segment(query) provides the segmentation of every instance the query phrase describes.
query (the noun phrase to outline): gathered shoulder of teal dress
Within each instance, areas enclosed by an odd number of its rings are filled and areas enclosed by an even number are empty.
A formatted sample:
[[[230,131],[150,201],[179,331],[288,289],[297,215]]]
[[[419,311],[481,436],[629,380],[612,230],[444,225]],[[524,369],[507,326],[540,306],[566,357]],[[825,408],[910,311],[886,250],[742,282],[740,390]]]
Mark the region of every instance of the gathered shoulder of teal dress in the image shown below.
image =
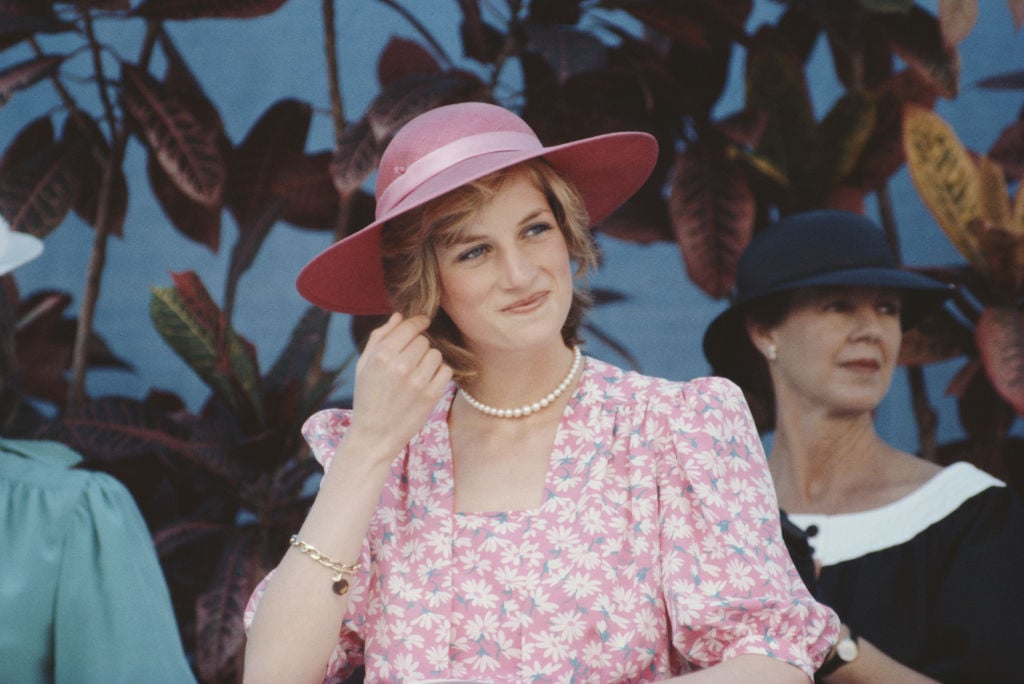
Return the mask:
[[[109,474],[73,469],[82,457],[62,444],[44,441],[0,439],[0,681],[24,683],[196,682],[185,656],[166,584],[146,525],[129,491]]]

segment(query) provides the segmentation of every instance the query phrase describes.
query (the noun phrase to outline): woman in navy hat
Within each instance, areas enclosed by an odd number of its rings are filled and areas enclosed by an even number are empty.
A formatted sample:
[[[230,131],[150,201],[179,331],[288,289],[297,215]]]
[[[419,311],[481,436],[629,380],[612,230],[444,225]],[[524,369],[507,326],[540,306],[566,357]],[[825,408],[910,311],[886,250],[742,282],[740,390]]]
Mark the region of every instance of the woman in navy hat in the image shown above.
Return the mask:
[[[807,584],[843,619],[841,638],[817,676],[824,681],[886,681],[1003,682],[1022,681],[1016,650],[1024,641],[1024,605],[1018,583],[1024,574],[1024,506],[1004,483],[965,462],[943,468],[891,446],[874,430],[874,412],[889,390],[904,330],[947,299],[951,290],[936,280],[899,268],[881,229],[862,215],[836,211],[814,211],[787,217],[757,234],[739,260],[735,304],[713,321],[704,338],[704,351],[715,373],[731,378],[745,389],[763,431],[775,430],[769,462],[780,505],[813,549],[814,568]]]
[[[772,486],[758,436],[738,387],[718,377],[675,383],[620,369],[582,354],[578,332],[588,298],[573,281],[596,261],[590,229],[644,184],[658,154],[654,138],[641,132],[613,133],[548,147],[512,112],[488,103],[461,103],[424,112],[399,131],[384,153],[377,176],[377,220],[314,258],[298,277],[299,292],[323,308],[348,313],[395,313],[370,336],[356,369],[352,411],[325,410],[309,418],[303,432],[326,471],[310,513],[248,612],[247,679],[252,682],[340,681],[361,664],[371,682],[644,682],[682,676],[695,682],[807,682],[839,633],[835,614],[808,594],[784,548]]]

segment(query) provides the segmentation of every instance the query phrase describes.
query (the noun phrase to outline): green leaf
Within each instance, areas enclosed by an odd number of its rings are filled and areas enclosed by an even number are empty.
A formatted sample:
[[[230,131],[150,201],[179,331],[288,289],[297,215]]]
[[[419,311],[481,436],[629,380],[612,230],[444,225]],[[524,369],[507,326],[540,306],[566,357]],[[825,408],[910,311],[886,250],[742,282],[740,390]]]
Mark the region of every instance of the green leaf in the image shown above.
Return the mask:
[[[264,415],[261,384],[255,350],[249,342],[227,327],[224,317],[194,272],[174,274],[175,287],[153,288],[150,307],[151,317],[158,331],[167,343],[232,410],[244,425],[253,422],[262,424]]]
[[[799,190],[802,196],[804,206],[820,206],[820,200],[847,178],[856,166],[875,127],[876,117],[875,99],[869,94],[851,90],[840,98],[816,129],[814,140],[800,175]]]

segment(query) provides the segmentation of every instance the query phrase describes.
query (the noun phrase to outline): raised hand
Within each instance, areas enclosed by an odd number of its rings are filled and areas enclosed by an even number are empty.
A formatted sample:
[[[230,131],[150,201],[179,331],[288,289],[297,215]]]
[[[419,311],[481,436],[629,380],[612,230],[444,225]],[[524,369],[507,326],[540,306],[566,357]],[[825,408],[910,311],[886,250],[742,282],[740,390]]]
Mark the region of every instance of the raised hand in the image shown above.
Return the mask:
[[[384,452],[392,456],[400,451],[423,425],[452,377],[452,371],[444,362],[440,352],[431,346],[424,333],[430,322],[426,316],[418,315],[405,319],[395,312],[386,323],[372,332],[356,366],[355,386],[353,401],[353,421],[350,431],[358,431],[360,437],[385,448]]]

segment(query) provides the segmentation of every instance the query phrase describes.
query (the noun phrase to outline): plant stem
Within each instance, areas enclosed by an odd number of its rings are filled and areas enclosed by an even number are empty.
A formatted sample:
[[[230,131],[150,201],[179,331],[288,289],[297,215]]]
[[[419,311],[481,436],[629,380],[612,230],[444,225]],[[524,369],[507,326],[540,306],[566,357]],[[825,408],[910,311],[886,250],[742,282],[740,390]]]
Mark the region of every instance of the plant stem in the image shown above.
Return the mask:
[[[328,81],[327,83],[333,123],[335,146],[341,141],[346,126],[342,96],[340,88],[340,73],[337,58],[337,46],[335,22],[334,0],[322,0],[321,4],[323,17],[325,60]]]
[[[934,463],[938,457],[937,432],[938,421],[936,411],[929,401],[923,369],[915,365],[906,368],[911,394],[911,402],[918,430],[919,456]],[[877,192],[881,222],[897,262],[902,265],[900,241],[896,225],[891,196],[887,185],[883,184]]]
[[[118,124],[113,104],[106,94],[107,82],[103,71],[99,44],[92,27],[92,22],[87,18],[85,23],[87,36],[93,55],[93,60],[97,83],[107,122],[111,126],[112,138],[110,155],[104,167],[99,191],[94,240],[87,269],[85,286],[77,324],[71,362],[71,372],[66,409],[67,415],[73,416],[79,413],[85,401],[85,377],[88,361],[88,353],[106,258],[106,248],[109,235],[108,214],[115,170],[122,165],[127,141],[129,136],[127,126],[123,120]],[[142,49],[141,64],[147,65],[160,28],[159,23],[149,21]]]
[[[393,0],[379,0],[377,1],[390,7],[402,16],[431,46],[439,57],[450,67],[453,62],[445,50],[415,16],[410,13],[407,9],[397,2]]]

